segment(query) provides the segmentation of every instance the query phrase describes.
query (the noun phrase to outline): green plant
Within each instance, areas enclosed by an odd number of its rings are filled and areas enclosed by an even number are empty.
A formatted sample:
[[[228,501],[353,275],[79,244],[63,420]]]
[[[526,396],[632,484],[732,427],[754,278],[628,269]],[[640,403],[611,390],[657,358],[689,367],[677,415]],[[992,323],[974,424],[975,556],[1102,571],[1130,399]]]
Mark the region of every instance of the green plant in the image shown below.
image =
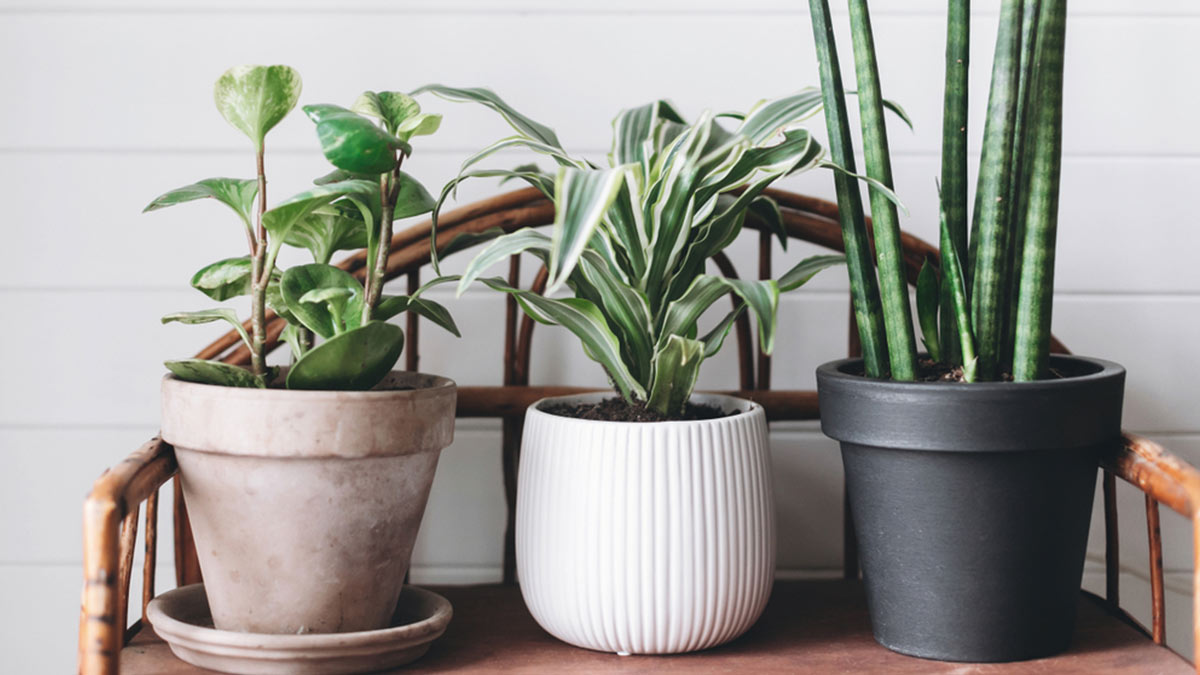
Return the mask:
[[[459,176],[444,188],[438,207],[461,181],[474,177],[515,177],[528,181],[554,201],[556,216],[550,237],[528,228],[499,237],[476,255],[458,282],[460,293],[494,264],[523,251],[537,256],[549,268],[546,296],[512,287],[499,277],[481,279],[488,287],[514,295],[525,312],[542,323],[563,325],[580,339],[588,356],[600,363],[623,398],[667,415],[679,415],[691,395],[702,361],[716,353],[737,317],[747,309],[756,320],[762,350],[772,351],[779,294],[799,287],[820,270],[843,260],[832,254],[805,259],[777,280],[739,280],[704,273],[707,261],[735,240],[748,213],[755,213],[787,243],[779,208],[762,193],[776,179],[822,165],[822,149],[798,123],[820,109],[820,95],[815,89],[758,104],[747,113],[703,114],[690,124],[667,102],[660,101],[621,112],[613,122],[613,142],[606,169],[567,153],[552,130],[516,112],[490,90],[431,86],[421,89],[454,101],[474,101],[498,111],[518,133],[485,147],[465,161]],[[554,159],[558,166],[553,176],[528,166],[509,170],[477,170],[472,167],[503,148],[526,148]],[[737,306],[703,334],[696,322],[713,303],[732,292]],[[573,296],[560,299],[549,296],[566,285]],[[732,123],[729,131],[718,123],[721,118]]]
[[[917,311],[926,347],[934,360],[962,368],[964,381],[999,379],[1008,371],[1017,382],[1047,377],[1061,150],[1063,52],[1065,29],[1065,0],[1002,0],[976,197],[968,234],[966,135],[970,0],[949,0],[941,182],[940,277],[929,263],[918,278]],[[879,277],[873,271],[858,185],[841,175],[836,179],[839,207],[867,376],[911,380],[916,374],[917,358],[895,212],[879,185],[891,188],[891,171],[870,16],[866,0],[849,0],[867,175],[874,180],[870,185]],[[828,0],[809,0],[834,162],[853,172],[853,151]]]
[[[296,389],[370,389],[390,371],[404,347],[403,331],[385,320],[403,311],[414,311],[458,335],[454,322],[446,308],[419,295],[430,286],[453,279],[435,279],[410,296],[382,295],[388,247],[394,220],[430,212],[435,200],[416,180],[399,169],[412,150],[411,138],[436,132],[442,117],[423,113],[415,100],[399,92],[364,92],[349,109],[327,104],[305,106],[326,157],[337,169],[315,181],[315,186],[267,209],[264,141],[267,133],[294,109],[301,91],[300,75],[289,66],[234,66],[217,80],[214,94],[217,108],[226,120],[252,140],[257,169],[257,179],[211,178],[165,193],[148,204],[146,212],[207,197],[229,206],[243,223],[250,255],[218,261],[196,272],[190,284],[217,302],[248,294],[252,302],[248,331],[232,308],[175,313],[164,317],[162,322],[203,323],[223,320],[234,326],[251,353],[251,370],[215,361],[193,359],[166,361],[167,368],[184,380],[229,386],[266,387],[274,375],[265,360],[267,306],[288,322],[281,338],[291,346],[293,360],[285,385]],[[369,254],[365,287],[350,274],[328,263],[336,251],[365,247]],[[283,245],[309,249],[314,262],[280,271],[275,262]],[[314,333],[324,340],[314,347]]]

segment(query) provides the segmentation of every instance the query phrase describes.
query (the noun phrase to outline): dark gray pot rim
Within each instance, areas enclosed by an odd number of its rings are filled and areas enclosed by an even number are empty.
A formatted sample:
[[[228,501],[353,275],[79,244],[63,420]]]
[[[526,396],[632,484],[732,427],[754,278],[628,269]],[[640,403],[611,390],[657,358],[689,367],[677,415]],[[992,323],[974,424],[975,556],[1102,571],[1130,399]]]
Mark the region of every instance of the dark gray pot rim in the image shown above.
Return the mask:
[[[1119,436],[1125,369],[1116,363],[1092,357],[1051,355],[1051,367],[1078,375],[1030,382],[953,383],[949,382],[901,382],[867,377],[853,373],[861,368],[861,359],[842,359],[824,364],[816,370],[822,430],[837,441],[894,449],[964,452],[1075,448],[1095,445]]]

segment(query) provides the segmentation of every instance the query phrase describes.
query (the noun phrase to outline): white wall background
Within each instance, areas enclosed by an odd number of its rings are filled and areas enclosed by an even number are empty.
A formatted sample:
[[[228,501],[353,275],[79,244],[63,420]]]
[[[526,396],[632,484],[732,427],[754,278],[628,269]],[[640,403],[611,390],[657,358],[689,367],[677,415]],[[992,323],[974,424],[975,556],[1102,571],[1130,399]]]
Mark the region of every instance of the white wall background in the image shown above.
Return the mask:
[[[230,64],[279,62],[296,66],[306,79],[302,102],[349,102],[363,89],[410,89],[427,82],[491,86],[526,113],[557,128],[568,148],[600,158],[607,149],[610,119],[619,108],[666,96],[692,116],[703,108],[736,109],[816,82],[810,26],[801,0],[391,0],[163,0],[0,0],[0,189],[5,260],[0,277],[0,645],[9,673],[66,672],[73,668],[80,579],[80,506],[93,479],[155,433],[162,359],[188,356],[220,332],[208,327],[159,326],[162,313],[208,306],[208,300],[186,287],[191,273],[208,262],[241,253],[242,235],[221,207],[204,203],[143,216],[142,206],[164,190],[212,175],[251,175],[249,145],[212,108],[211,83]],[[1200,228],[1188,205],[1200,180],[1200,136],[1193,125],[1200,100],[1194,63],[1200,56],[1200,6],[1186,0],[1076,0],[1069,25],[1065,149],[1055,331],[1075,351],[1117,360],[1129,368],[1126,425],[1200,464],[1194,347],[1200,326]],[[911,209],[904,227],[932,241],[936,225],[933,179],[938,170],[944,1],[877,0],[874,13],[886,95],[903,103],[916,121],[916,132],[892,128],[897,189]],[[443,457],[413,564],[413,579],[427,584],[498,580],[503,522],[497,424],[467,420]],[[783,575],[835,574],[841,563],[841,465],[835,447],[810,424],[779,424],[773,430],[780,527],[779,567]],[[834,270],[784,301],[774,384],[781,388],[813,387],[813,366],[844,353],[846,305],[844,274]],[[457,301],[442,292],[468,338],[457,342],[424,328],[421,369],[451,376],[462,384],[499,384],[501,298],[474,291]],[[470,151],[509,133],[500,120],[472,107],[429,101],[426,108],[446,113],[442,132],[421,144],[406,168],[436,190]],[[268,174],[274,200],[300,190],[325,168],[308,121],[297,112],[269,137]],[[1190,533],[1185,520],[1167,512],[1168,628],[1171,644],[1189,652]],[[1121,503],[1124,598],[1136,616],[1148,617],[1145,528],[1140,494],[1125,486]],[[550,328],[536,337],[535,383],[602,384],[600,373],[568,336]],[[972,120],[978,138],[998,2],[976,2]],[[735,384],[732,349],[706,367],[702,386],[729,387]],[[831,197],[828,174],[789,178],[785,187]],[[1102,542],[1096,520],[1086,582],[1102,589]],[[494,182],[465,186],[462,201],[496,193]],[[748,272],[754,242],[736,244],[735,257]],[[163,584],[172,583],[169,536],[162,546]],[[795,246],[777,261],[777,269],[807,253]],[[515,165],[526,158],[508,154],[497,165]],[[850,53],[842,14],[842,52]]]

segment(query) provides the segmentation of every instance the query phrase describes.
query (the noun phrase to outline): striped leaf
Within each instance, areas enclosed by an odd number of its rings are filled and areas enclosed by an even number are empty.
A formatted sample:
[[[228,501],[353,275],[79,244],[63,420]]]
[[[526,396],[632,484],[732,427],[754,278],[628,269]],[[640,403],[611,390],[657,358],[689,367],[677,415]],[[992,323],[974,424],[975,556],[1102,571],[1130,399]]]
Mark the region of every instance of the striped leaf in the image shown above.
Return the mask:
[[[247,346],[251,347],[251,340],[242,323],[238,318],[236,311],[230,308],[213,308],[197,311],[172,313],[162,317],[161,322],[165,324],[173,322],[188,324],[201,324],[219,321],[224,321],[232,325]]]
[[[495,277],[482,280],[491,288],[514,295],[527,313],[540,322],[561,325],[569,330],[581,340],[588,356],[602,365],[614,385],[625,399],[646,400],[646,390],[633,376],[620,356],[621,348],[616,336],[608,326],[602,313],[592,302],[581,298],[553,299],[532,292],[511,287],[502,278]]]
[[[438,217],[447,199],[455,195],[457,186],[465,180],[475,178],[520,178],[539,190],[549,198],[553,198],[554,192],[554,182],[552,178],[538,171],[532,170],[477,170],[459,176],[447,183],[444,187],[431,213],[431,225],[430,242],[437,242]],[[440,255],[437,247],[431,247],[431,264],[435,271],[440,273]]]
[[[174,189],[157,197],[143,209],[143,213],[161,209],[181,203],[207,198],[212,198],[226,205],[236,212],[247,228],[251,227],[253,209],[258,189],[257,179],[242,179],[217,177],[200,180],[193,184]]]
[[[794,266],[778,280],[780,292],[787,292],[797,289],[823,270],[833,266],[846,263],[846,257],[841,254],[822,254],[808,257]]]
[[[549,237],[533,229],[522,229],[496,238],[473,258],[462,274],[457,287],[457,295],[461,296],[473,282],[492,266],[524,251],[534,249],[543,252],[543,257],[548,257],[552,242]]]
[[[547,145],[561,149],[561,145],[554,131],[516,111],[491,90],[484,88],[455,88],[431,83],[416,90],[411,95],[429,92],[447,100],[458,102],[474,102],[489,107],[501,115],[513,128],[531,138]]]
[[[816,88],[807,88],[795,94],[774,100],[760,102],[749,111],[738,128],[737,133],[748,138],[754,146],[760,145],[784,130],[816,114],[822,108],[822,97],[821,90]]]
[[[739,297],[757,321],[759,329],[760,344],[764,352],[769,353],[773,350],[776,312],[779,295],[779,285],[774,281],[740,280],[711,275],[699,275],[690,288],[678,299],[668,305],[659,332],[659,344],[660,348],[671,335],[696,334],[696,323],[702,314],[715,302],[732,291]]]
[[[620,169],[600,170],[583,170],[560,166],[555,185],[555,210],[547,287],[547,293],[552,293],[565,283],[596,228],[604,218],[624,179],[624,171]]]
[[[953,242],[960,252],[968,249],[968,171],[967,148],[968,112],[968,71],[970,47],[970,0],[951,0],[948,4],[947,35],[945,58],[945,80],[941,164],[942,208],[945,212]],[[948,365],[957,365],[962,361],[952,312],[944,310],[941,314],[943,355]],[[941,302],[944,307],[950,307],[951,297],[944,292]],[[947,263],[943,257],[940,268],[945,269]]]
[[[943,209],[940,213],[940,243],[943,266],[943,284],[948,286],[951,303],[950,311],[953,317],[953,323],[956,329],[961,350],[964,381],[975,382],[977,363],[974,334],[961,257],[948,224],[946,213]]]
[[[730,312],[712,329],[699,340],[704,343],[705,347],[704,356],[708,358],[713,356],[719,352],[730,330],[745,309],[745,305],[740,305],[735,309]]]
[[[648,408],[655,410],[665,415],[677,415],[682,413],[695,385],[699,372],[699,368],[705,357],[705,344],[699,340],[689,339],[672,334],[654,356],[654,371],[652,383],[646,403]]]

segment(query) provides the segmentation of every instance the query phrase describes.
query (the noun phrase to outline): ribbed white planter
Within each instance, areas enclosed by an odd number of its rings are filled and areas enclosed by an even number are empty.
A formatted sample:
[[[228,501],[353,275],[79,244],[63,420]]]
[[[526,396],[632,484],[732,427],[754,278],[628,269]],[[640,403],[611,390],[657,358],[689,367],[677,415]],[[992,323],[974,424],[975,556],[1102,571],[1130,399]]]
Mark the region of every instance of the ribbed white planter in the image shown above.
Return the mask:
[[[565,642],[590,649],[622,653],[661,654],[701,650],[732,640],[748,630],[762,613],[771,590],[775,567],[775,526],[765,414],[758,404],[728,396],[694,395],[693,400],[743,412],[730,417],[704,421],[647,423],[589,421],[546,414],[539,407],[552,402],[595,402],[612,394],[601,393],[539,401],[529,408],[525,423],[518,483],[516,550],[521,590],[532,615],[545,630]]]

